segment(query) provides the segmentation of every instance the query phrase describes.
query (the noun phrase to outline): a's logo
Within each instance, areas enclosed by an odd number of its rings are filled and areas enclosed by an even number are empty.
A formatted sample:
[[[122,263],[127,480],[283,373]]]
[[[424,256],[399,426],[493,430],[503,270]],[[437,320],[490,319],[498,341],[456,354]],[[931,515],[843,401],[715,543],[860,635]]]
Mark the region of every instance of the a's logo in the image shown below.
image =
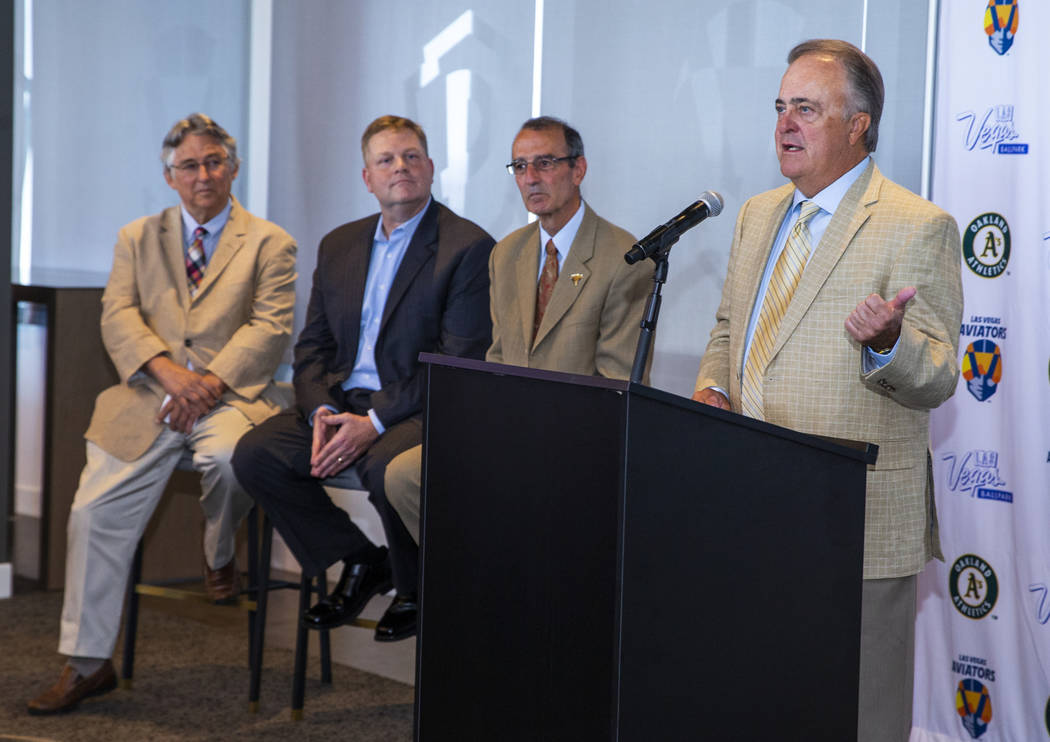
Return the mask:
[[[986,401],[996,392],[1002,377],[1003,366],[1000,348],[992,341],[987,339],[981,339],[969,344],[964,353],[962,363],[962,373],[966,382],[967,390],[979,401]]]
[[[963,679],[958,682],[956,697],[956,709],[961,718],[964,727],[973,739],[977,739],[986,732],[992,717],[992,704],[988,690],[980,681],[973,679]]]
[[[984,618],[993,610],[998,596],[998,582],[994,571],[983,559],[975,555],[967,554],[958,558],[949,570],[949,591],[953,606],[965,617],[976,620]]]
[[[982,116],[968,110],[956,115],[956,119],[967,127],[965,137],[965,145],[967,152],[976,149],[993,151],[998,154],[1009,155],[1028,155],[1028,144],[1014,141],[1020,137],[1014,125],[1014,105],[1005,104],[989,107]]]
[[[954,452],[945,453],[941,459],[949,464],[948,481],[949,491],[968,493],[973,497],[1009,503],[1013,503],[1013,493],[996,488],[1005,486],[1006,482],[1000,474],[998,467],[998,452],[993,450],[976,450],[967,452],[959,459]]]
[[[998,214],[990,212],[976,217],[967,227],[963,236],[963,255],[966,263],[973,273],[984,278],[995,278],[1005,271],[1009,260],[1011,239],[1009,226],[1005,218]]]
[[[984,16],[984,29],[991,47],[998,55],[1003,55],[1012,47],[1019,23],[1019,0],[989,0]]]

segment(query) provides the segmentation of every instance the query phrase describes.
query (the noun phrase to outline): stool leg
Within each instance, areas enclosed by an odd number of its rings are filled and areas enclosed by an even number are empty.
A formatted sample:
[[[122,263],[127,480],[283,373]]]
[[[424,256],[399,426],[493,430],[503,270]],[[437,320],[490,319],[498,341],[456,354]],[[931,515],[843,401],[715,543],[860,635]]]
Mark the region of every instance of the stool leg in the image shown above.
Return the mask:
[[[330,633],[329,629],[322,629],[320,633],[321,682],[324,684],[332,684],[332,679],[331,668]],[[325,572],[322,572],[317,579],[317,586],[318,602],[326,599],[327,595],[327,577]]]
[[[305,669],[308,647],[308,635],[306,627],[298,620],[297,627],[296,644],[294,666],[291,718],[297,721],[302,719],[305,693]],[[311,593],[311,579],[303,573],[300,589],[299,617],[308,610]]]
[[[141,580],[143,549],[143,544],[141,538],[136,548],[128,580],[124,646],[120,686],[126,689],[131,689],[132,683],[137,628],[139,601],[139,596],[135,588]]]
[[[248,651],[248,664],[251,669],[254,656],[255,630],[255,619],[258,606],[259,578],[259,536],[258,507],[253,505],[245,520],[248,525],[247,543],[248,557],[248,586],[247,590],[248,598],[256,602],[256,608],[248,612],[248,634],[249,638]]]
[[[264,641],[270,578],[270,568],[273,532],[272,521],[263,513],[262,539],[257,568],[257,581],[254,582],[257,606],[254,618],[255,622],[250,639],[251,658],[249,663],[250,671],[249,706],[250,712],[257,712],[259,707]]]

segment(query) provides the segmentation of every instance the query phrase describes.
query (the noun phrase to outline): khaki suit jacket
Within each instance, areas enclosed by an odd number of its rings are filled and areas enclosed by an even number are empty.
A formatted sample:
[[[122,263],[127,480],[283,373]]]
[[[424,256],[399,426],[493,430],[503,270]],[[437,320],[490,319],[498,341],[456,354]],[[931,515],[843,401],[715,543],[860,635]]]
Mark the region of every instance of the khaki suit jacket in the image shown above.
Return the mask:
[[[622,257],[636,241],[631,234],[599,217],[585,203],[583,220],[563,264],[536,337],[532,338],[540,258],[539,223],[534,223],[513,232],[494,246],[489,262],[490,300],[494,338],[485,360],[519,366],[625,379],[630,377],[646,298],[651,286],[652,274],[649,264],[629,266]]]
[[[917,573],[931,556],[940,557],[928,451],[929,412],[953,394],[958,376],[957,352],[962,309],[959,231],[951,215],[883,177],[873,161],[844,197],[808,263],[781,324],[764,378],[765,420],[806,433],[878,443],[878,461],[867,477],[864,570],[865,579],[904,576]],[[779,227],[792,202],[795,187],[789,184],[750,199],[742,208],[736,224],[728,271],[714,329],[700,365],[696,389],[717,386],[728,390],[732,409],[739,412],[746,333],[761,277]],[[873,292],[888,300],[909,285],[918,291],[905,310],[899,343],[893,359],[883,368],[866,373],[862,369],[862,348],[848,333],[843,324],[855,306]]]
[[[150,447],[164,427],[154,419],[166,394],[162,386],[142,368],[150,358],[165,352],[175,363],[216,374],[229,387],[221,401],[239,409],[256,424],[279,410],[281,397],[272,378],[291,337],[295,293],[295,242],[281,227],[248,213],[236,200],[195,296],[191,298],[186,279],[181,210],[178,205],[131,223],[119,231],[110,276],[104,293],[101,326],[103,341],[122,382],[100,393],[85,437],[116,457],[126,461],[136,460]]]

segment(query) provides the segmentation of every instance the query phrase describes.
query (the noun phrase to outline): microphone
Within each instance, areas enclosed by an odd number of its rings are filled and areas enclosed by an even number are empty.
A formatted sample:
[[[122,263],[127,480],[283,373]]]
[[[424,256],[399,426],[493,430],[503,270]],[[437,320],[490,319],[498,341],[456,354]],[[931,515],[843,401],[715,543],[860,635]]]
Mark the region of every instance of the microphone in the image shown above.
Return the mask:
[[[649,257],[661,249],[673,245],[683,233],[710,217],[718,216],[723,208],[723,197],[715,191],[704,191],[699,199],[663,225],[657,227],[636,243],[624,256],[626,263],[632,264]]]

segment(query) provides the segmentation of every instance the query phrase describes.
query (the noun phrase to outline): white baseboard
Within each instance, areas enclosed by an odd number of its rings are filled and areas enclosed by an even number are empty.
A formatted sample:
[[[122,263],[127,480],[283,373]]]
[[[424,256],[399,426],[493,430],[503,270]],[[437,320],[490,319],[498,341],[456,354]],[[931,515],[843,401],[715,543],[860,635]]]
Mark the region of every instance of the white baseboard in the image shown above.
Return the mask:
[[[0,563],[0,599],[10,598],[13,591],[13,571],[11,563]]]

